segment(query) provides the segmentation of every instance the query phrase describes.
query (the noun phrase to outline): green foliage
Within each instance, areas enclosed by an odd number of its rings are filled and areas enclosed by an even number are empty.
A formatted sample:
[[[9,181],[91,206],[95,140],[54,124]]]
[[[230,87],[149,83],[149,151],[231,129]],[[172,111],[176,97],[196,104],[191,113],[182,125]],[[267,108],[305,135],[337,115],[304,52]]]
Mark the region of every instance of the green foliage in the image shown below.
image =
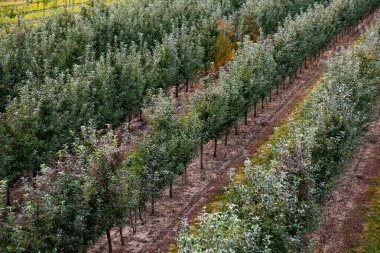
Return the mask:
[[[99,129],[106,124],[116,124],[137,112],[142,106],[144,97],[149,90],[156,91],[160,88],[166,88],[172,84],[178,83],[178,79],[191,79],[195,77],[203,61],[203,46],[200,41],[203,30],[203,20],[218,14],[208,9],[200,9],[201,3],[194,2],[188,7],[195,7],[190,16],[184,15],[190,11],[177,1],[173,2],[173,8],[168,11],[163,1],[155,1],[147,5],[137,1],[129,4],[111,6],[107,16],[103,10],[95,10],[94,16],[88,17],[72,14],[63,14],[49,19],[35,28],[30,28],[25,25],[15,28],[14,32],[4,37],[0,46],[0,53],[3,57],[0,69],[2,105],[0,107],[5,108],[4,116],[0,119],[0,133],[4,137],[4,152],[0,153],[2,162],[0,169],[3,178],[9,178],[11,183],[25,172],[38,170],[40,164],[52,159],[63,144],[72,142],[82,125],[88,125],[91,120]],[[139,23],[146,16],[157,18]],[[7,95],[15,98],[6,102]],[[134,15],[122,15],[130,11]],[[152,16],[152,10],[158,13]],[[140,19],[132,19],[137,15]],[[159,34],[152,38],[158,30]]]
[[[53,16],[33,27],[23,23],[13,28],[0,42],[0,56],[3,60],[0,64],[0,109],[4,114],[0,119],[0,135],[6,137],[2,141],[5,148],[0,153],[0,175],[10,183],[29,172],[36,172],[39,168],[39,164],[56,159],[56,153],[64,144],[71,143],[80,131],[80,127],[92,121],[96,128],[102,128],[107,124],[117,124],[139,111],[149,91],[156,93],[160,88],[164,89],[183,80],[188,81],[195,78],[202,67],[214,60],[211,56],[216,39],[219,35],[218,22],[221,18],[235,20],[244,1],[223,0],[191,1],[177,0],[172,2],[162,1],[130,1],[113,4],[109,7],[102,6],[94,8],[92,14],[84,11],[80,14],[65,13]],[[228,119],[228,125],[235,124],[236,120]],[[284,17],[278,17],[279,22]]]
[[[2,225],[8,230],[6,234],[2,234],[0,247],[3,252],[84,252],[93,239],[101,235],[106,230],[123,223],[126,212],[137,208],[137,201],[135,176],[124,168],[121,163],[126,139],[121,139],[114,131],[110,130],[102,137],[97,137],[94,128],[82,128],[83,138],[80,143],[75,144],[75,154],[69,154],[67,150],[61,150],[59,162],[52,167],[43,166],[41,173],[33,182],[24,181],[24,198],[21,209],[17,213],[18,220],[12,218],[12,209],[4,213],[8,219],[1,219]]]
[[[171,181],[176,174],[182,172],[175,167],[170,166],[172,156],[175,151],[175,146],[172,146],[172,140],[175,140],[179,137],[175,135],[178,128],[178,119],[175,114],[175,110],[173,102],[168,98],[163,98],[162,94],[154,98],[157,102],[154,107],[153,111],[146,111],[153,127],[152,133],[146,134],[143,141],[138,147],[135,158],[132,164],[136,167],[140,167],[141,169],[142,181],[143,179],[145,187],[144,189],[146,197],[150,197],[153,201],[158,196],[160,189],[167,185]],[[181,166],[181,164],[173,164],[176,166]]]
[[[244,2],[242,6],[239,10],[239,14],[232,17],[237,30],[236,31],[236,37],[242,38],[247,35],[249,36],[251,40],[256,41],[261,37],[273,34],[277,32],[279,27],[283,24],[286,19],[297,15],[317,3],[326,4],[330,3],[332,0],[249,0]]]
[[[371,119],[372,111],[379,95],[380,51],[380,23],[377,23],[365,36],[360,45],[354,46],[329,63],[328,69],[321,80],[317,88],[301,106],[295,118],[286,123],[286,131],[281,131],[259,156],[258,162],[253,165],[249,160],[245,165],[246,180],[242,186],[232,180],[226,194],[227,204],[222,202],[219,213],[204,213],[198,227],[192,229],[186,226],[180,230],[178,236],[179,252],[230,252],[298,252],[302,250],[303,236],[313,223],[315,206],[326,196],[333,178],[340,170],[342,165],[351,155],[366,123]]]
[[[13,209],[7,212],[9,219],[2,219],[6,233],[1,240],[0,249],[6,252],[78,251],[83,252],[89,244],[106,230],[116,225],[124,225],[124,216],[144,207],[148,198],[154,202],[162,188],[171,185],[175,176],[182,174],[195,155],[198,147],[228,131],[237,124],[240,118],[257,100],[270,92],[290,71],[278,71],[278,69],[298,69],[308,55],[289,55],[284,53],[284,60],[277,57],[289,49],[276,42],[285,41],[286,37],[294,38],[298,31],[290,28],[307,26],[309,14],[289,22],[294,22],[287,31],[285,27],[271,40],[256,44],[245,40],[238,50],[234,60],[227,65],[227,71],[222,71],[220,83],[211,85],[191,103],[184,115],[176,115],[173,101],[159,93],[159,89],[195,75],[202,62],[207,63],[216,35],[216,19],[233,11],[230,1],[218,1],[216,9],[214,1],[192,1],[188,6],[183,1],[173,1],[173,9],[152,8],[157,1],[142,1],[146,14],[136,16],[121,15],[133,9],[112,7],[117,9],[97,11],[90,21],[98,25],[94,36],[109,38],[96,40],[84,53],[81,64],[64,73],[58,69],[51,72],[51,76],[37,77],[32,73],[16,98],[11,100],[1,118],[0,131],[2,148],[0,155],[1,175],[10,180],[15,180],[26,171],[36,171],[43,162],[54,160],[57,152],[64,144],[79,140],[59,153],[59,162],[48,167],[44,166],[41,175],[36,178],[36,184],[25,182],[26,196],[18,220],[14,219]],[[274,202],[267,195],[268,206],[258,207],[268,217],[280,216],[274,221],[263,220],[263,227],[254,226],[245,220],[244,212],[231,212],[234,216],[228,218],[236,224],[236,232],[252,229],[256,231],[226,241],[215,238],[209,243],[238,248],[243,243],[243,249],[254,251],[271,247],[271,237],[261,234],[269,232],[282,237],[274,247],[279,249],[292,248],[298,239],[297,234],[303,227],[297,223],[299,217],[310,207],[306,204],[299,207],[298,198],[307,198],[301,194],[292,195],[299,186],[304,187],[308,174],[299,167],[291,176],[292,182],[287,182],[288,175],[283,175],[279,178],[265,172],[251,176],[262,183],[260,193],[272,184],[277,185],[281,191]],[[138,142],[136,151],[130,154],[125,151],[128,134],[125,129],[118,132],[110,130],[102,137],[94,131],[108,123],[117,124],[125,116],[129,116],[141,108],[142,102],[149,90],[153,92],[152,103],[146,111],[153,129]],[[327,28],[337,33],[377,4],[375,0],[370,5],[356,6],[361,0],[348,2],[356,5],[350,22],[332,23]],[[178,15],[176,19],[166,19],[164,15],[153,14],[167,11],[175,15],[186,9],[189,15]],[[129,41],[120,38],[131,36],[129,24],[142,34],[132,33],[136,38]],[[151,41],[145,39],[145,33],[149,35],[151,30],[160,34]],[[135,27],[129,23],[124,27],[123,17],[133,20]],[[231,228],[226,225],[222,225],[220,237]],[[91,128],[82,128],[82,137],[78,138],[81,126],[93,124]],[[227,216],[223,214],[209,220],[224,220]],[[255,197],[255,191],[246,196],[247,201]],[[191,58],[193,54],[206,57],[200,60]],[[325,11],[320,5],[309,11]],[[299,45],[290,42],[293,51]],[[317,28],[314,36],[322,36]],[[341,16],[345,9],[337,8]],[[208,11],[203,17],[200,13],[204,10]],[[289,226],[290,240],[286,233]],[[292,199],[288,206],[286,199]],[[313,36],[302,32],[303,36]],[[321,173],[321,181],[326,176]],[[275,228],[278,221],[282,225]],[[141,22],[146,18],[148,23]]]
[[[195,110],[199,116],[199,120],[202,125],[201,135],[202,139],[202,144],[206,143],[211,139],[218,139],[223,132],[224,128],[225,128],[224,123],[225,123],[228,109],[227,108],[227,104],[226,95],[223,90],[219,88],[215,88],[211,87],[210,89],[206,89],[201,97],[194,102]]]
[[[73,64],[79,64],[86,53],[86,49],[91,47],[94,36],[90,22],[77,15],[66,12],[48,19],[36,27],[32,28],[23,23],[14,28],[8,33],[2,36],[0,44],[0,54],[2,61],[0,65],[0,111],[3,111],[7,104],[7,98],[17,96],[19,89],[32,77],[42,80],[46,77],[51,77],[57,70],[64,71],[68,68],[72,68]]]

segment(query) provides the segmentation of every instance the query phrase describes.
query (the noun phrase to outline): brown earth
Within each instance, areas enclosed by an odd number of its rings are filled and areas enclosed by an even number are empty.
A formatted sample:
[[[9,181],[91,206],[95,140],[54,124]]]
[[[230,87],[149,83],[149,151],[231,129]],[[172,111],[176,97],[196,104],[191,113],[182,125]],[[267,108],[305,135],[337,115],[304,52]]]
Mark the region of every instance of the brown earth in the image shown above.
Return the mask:
[[[279,90],[279,95],[273,95],[274,100],[266,104],[266,108],[262,111],[258,109],[258,116],[253,118],[253,110],[248,115],[248,124],[240,123],[238,134],[230,133],[228,140],[228,146],[224,145],[223,141],[219,141],[217,157],[213,157],[214,146],[212,141],[204,147],[204,160],[205,170],[200,171],[199,156],[187,167],[187,181],[178,176],[174,184],[174,198],[169,198],[168,189],[163,190],[161,196],[156,203],[156,212],[155,216],[145,214],[145,224],[138,224],[137,233],[133,234],[132,229],[127,226],[123,228],[124,238],[126,245],[122,246],[120,242],[120,237],[117,227],[111,231],[114,252],[132,252],[147,253],[160,251],[167,252],[171,243],[175,242],[175,230],[184,218],[193,221],[201,213],[204,206],[214,201],[217,194],[221,192],[228,183],[227,173],[230,168],[242,165],[245,159],[255,153],[262,143],[266,141],[278,126],[287,119],[292,110],[305,96],[322,74],[325,68],[325,61],[341,50],[349,45],[361,35],[360,31],[374,20],[375,13],[367,18],[338,38],[336,42],[317,59],[309,61],[308,68],[302,70],[293,84],[285,83]],[[91,253],[108,252],[107,238],[105,235],[87,251]],[[197,92],[197,87],[192,87],[192,92]]]
[[[360,240],[364,227],[365,219],[371,199],[371,187],[375,185],[375,178],[380,176],[380,101],[377,107],[376,121],[371,124],[368,131],[361,142],[359,151],[355,156],[350,164],[345,168],[344,173],[337,179],[337,187],[325,205],[324,211],[322,213],[323,221],[319,229],[309,236],[310,252],[319,253],[337,253],[344,252],[357,244]]]

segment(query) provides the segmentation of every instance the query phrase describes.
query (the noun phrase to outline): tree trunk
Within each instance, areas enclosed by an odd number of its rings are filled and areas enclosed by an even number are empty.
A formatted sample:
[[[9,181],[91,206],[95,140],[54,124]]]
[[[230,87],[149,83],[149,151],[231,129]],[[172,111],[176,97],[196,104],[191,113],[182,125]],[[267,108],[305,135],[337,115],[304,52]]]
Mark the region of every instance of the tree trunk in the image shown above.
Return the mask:
[[[139,206],[138,208],[139,216],[140,221],[141,219],[142,224],[145,224],[144,219],[142,217],[141,206]]]
[[[245,116],[245,125],[248,125],[248,112],[246,109]]]
[[[32,174],[32,186],[34,190],[36,188],[36,184],[37,172],[34,168]]]
[[[154,201],[155,203],[154,197],[152,194],[151,199],[151,214],[154,215],[155,215],[155,206],[154,203],[155,205]]]
[[[214,157],[217,157],[217,140],[215,137],[214,142]]]
[[[224,141],[226,147],[228,143],[228,133],[226,133],[225,136],[225,143]]]
[[[36,208],[36,219],[37,225],[39,223],[40,209],[39,205],[39,201],[37,199]]]
[[[133,221],[133,215],[131,210],[129,214],[130,223],[132,230],[133,233],[136,233],[136,226],[137,226]]]
[[[113,252],[112,247],[112,243],[110,234],[110,230],[108,228],[106,232],[107,233],[107,237],[109,250],[109,253],[112,253]]]
[[[142,116],[143,112],[142,109],[140,109],[139,114],[139,120],[142,121]]]
[[[263,95],[261,98],[261,106],[262,104],[261,109],[264,110],[264,99],[265,99]]]
[[[10,188],[11,187],[7,186],[6,193],[6,206],[9,207],[11,206],[10,192]]]
[[[177,73],[176,80],[176,86],[175,93],[175,97],[178,98],[179,88],[179,77]]]
[[[277,86],[276,93],[277,97],[279,94],[279,86]]]
[[[186,92],[188,92],[189,84],[189,79],[186,79]]]
[[[236,126],[235,129],[235,135],[238,135],[238,126]]]
[[[137,232],[137,211],[135,208],[134,214],[134,218],[135,232]]]
[[[272,99],[272,90],[270,90],[269,95],[269,100],[271,103]]]
[[[173,198],[173,183],[171,180],[169,188],[169,194],[170,198]]]
[[[183,182],[186,183],[187,183],[187,169],[185,165],[183,176]]]
[[[127,128],[128,130],[132,129],[131,125],[132,117],[133,116],[129,115],[127,117],[127,121],[128,125],[127,123]]]
[[[178,82],[175,88],[175,98],[178,98],[178,92],[179,94],[178,89]]]
[[[119,226],[119,230],[121,242],[122,246],[125,246],[123,235],[123,227],[121,226]]]
[[[203,145],[201,145],[200,150],[200,169],[203,170],[204,169],[203,162]]]
[[[257,104],[255,101],[254,108],[254,117],[257,117]]]

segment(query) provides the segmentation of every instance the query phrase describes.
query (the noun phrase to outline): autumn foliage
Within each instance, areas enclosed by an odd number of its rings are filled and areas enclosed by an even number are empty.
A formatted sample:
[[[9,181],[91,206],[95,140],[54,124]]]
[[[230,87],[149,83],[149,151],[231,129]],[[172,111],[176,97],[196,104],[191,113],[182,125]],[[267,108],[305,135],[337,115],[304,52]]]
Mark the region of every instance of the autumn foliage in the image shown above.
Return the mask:
[[[217,69],[221,66],[226,62],[232,59],[233,55],[233,50],[235,49],[236,45],[234,41],[234,29],[230,21],[223,18],[224,19],[220,19],[217,23],[218,31],[219,33],[212,50],[211,52],[211,56],[212,56],[215,62],[214,68]]]

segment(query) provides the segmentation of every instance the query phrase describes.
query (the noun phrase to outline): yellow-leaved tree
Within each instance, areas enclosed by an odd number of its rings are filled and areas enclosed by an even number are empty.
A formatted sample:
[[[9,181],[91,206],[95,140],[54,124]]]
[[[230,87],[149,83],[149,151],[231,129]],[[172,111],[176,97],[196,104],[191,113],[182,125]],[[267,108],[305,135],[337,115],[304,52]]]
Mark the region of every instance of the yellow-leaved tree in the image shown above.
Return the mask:
[[[233,51],[236,45],[234,41],[234,31],[235,33],[233,26],[230,21],[224,18],[218,21],[218,30],[219,34],[212,49],[211,54],[214,60],[214,68],[212,69],[216,70],[226,62],[231,59],[232,59],[233,55]]]

